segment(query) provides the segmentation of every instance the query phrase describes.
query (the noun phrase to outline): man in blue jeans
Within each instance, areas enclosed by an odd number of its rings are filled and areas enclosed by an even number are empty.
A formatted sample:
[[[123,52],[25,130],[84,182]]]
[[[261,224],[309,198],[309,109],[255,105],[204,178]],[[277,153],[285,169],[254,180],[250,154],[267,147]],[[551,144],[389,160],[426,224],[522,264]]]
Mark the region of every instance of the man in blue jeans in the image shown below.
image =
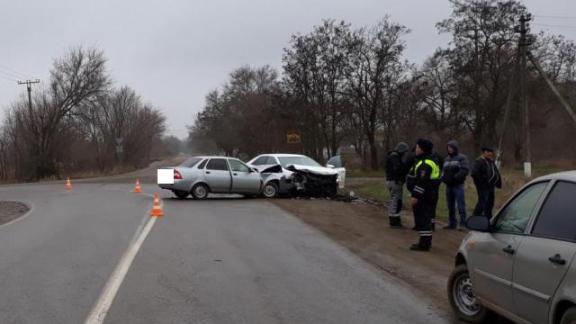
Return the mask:
[[[443,181],[446,185],[446,193],[447,205],[449,213],[449,224],[443,228],[445,229],[457,229],[459,225],[462,228],[466,228],[466,209],[464,184],[470,170],[469,163],[467,157],[459,152],[458,142],[454,141],[447,142],[447,149],[448,155],[445,159],[442,172],[442,177]],[[460,217],[460,223],[456,218],[456,208],[457,206]]]

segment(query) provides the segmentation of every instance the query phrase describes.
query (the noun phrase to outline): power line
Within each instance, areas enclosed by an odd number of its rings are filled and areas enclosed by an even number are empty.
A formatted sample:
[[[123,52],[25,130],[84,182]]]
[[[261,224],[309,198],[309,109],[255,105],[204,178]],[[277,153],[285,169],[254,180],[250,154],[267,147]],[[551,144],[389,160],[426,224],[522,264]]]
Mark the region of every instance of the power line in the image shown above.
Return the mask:
[[[9,72],[19,78],[30,78],[30,76],[26,74],[21,73],[7,66],[0,64],[0,69]]]
[[[534,15],[534,17],[543,18],[563,19],[576,19],[576,16],[564,16],[546,15]]]
[[[0,76],[0,80],[5,81],[3,82],[8,82],[12,84],[13,84],[15,80],[13,80]]]
[[[0,78],[1,78],[14,82],[19,81],[11,75],[4,73],[0,70]]]
[[[0,73],[3,75],[10,77],[10,78],[19,79],[23,78],[23,77],[7,71],[5,71],[0,68]]]
[[[562,25],[548,24],[532,23],[532,25],[548,27],[568,28],[572,28],[572,29],[576,28],[576,25]]]

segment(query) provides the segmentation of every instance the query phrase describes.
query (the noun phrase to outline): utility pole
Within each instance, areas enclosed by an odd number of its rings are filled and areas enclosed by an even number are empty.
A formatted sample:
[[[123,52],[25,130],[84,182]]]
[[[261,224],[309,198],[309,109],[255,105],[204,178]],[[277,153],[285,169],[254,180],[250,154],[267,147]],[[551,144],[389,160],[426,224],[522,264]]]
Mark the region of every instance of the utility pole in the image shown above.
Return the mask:
[[[28,97],[29,109],[31,112],[32,108],[32,101],[31,96],[32,84],[36,84],[41,82],[40,81],[39,79],[34,79],[36,80],[17,81],[18,85],[24,85],[24,83],[27,87]]]
[[[529,60],[557,98],[574,123],[573,124],[576,128],[576,112],[570,105],[553,83],[529,49],[529,47],[534,41],[534,37],[529,34],[529,28],[528,23],[532,18],[530,14],[524,16],[523,14],[520,19],[520,24],[515,27],[515,32],[520,34],[517,58],[515,62],[516,66],[516,70],[511,79],[509,87],[509,91],[506,102],[506,109],[504,119],[504,126],[499,141],[497,162],[500,162],[500,157],[502,153],[503,140],[505,135],[513,93],[512,86],[516,78],[518,78],[521,107],[523,111],[523,127],[525,134],[525,156],[524,171],[526,177],[531,177],[531,161],[532,157],[531,153],[528,105],[526,92],[527,60]]]
[[[521,109],[523,117],[523,121],[525,140],[525,150],[524,173],[525,177],[530,178],[532,175],[532,157],[531,148],[530,127],[530,123],[528,101],[526,85],[527,83],[527,58],[529,50],[528,47],[532,44],[532,40],[529,36],[529,27],[528,22],[532,20],[531,14],[520,16],[520,25],[517,30],[520,34],[519,45],[521,70],[519,77],[520,97]]]

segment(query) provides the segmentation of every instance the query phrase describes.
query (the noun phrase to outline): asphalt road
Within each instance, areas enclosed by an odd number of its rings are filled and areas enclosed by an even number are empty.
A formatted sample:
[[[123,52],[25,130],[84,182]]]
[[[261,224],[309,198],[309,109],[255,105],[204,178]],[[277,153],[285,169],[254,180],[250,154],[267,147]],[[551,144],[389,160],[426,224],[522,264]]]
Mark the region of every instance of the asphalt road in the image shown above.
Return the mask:
[[[166,191],[163,201],[166,216],[157,220],[146,237],[121,284],[105,318],[106,323],[447,323],[445,319],[432,308],[429,302],[415,295],[398,280],[374,269],[331,240],[265,200],[224,198],[201,201],[171,199]],[[131,184],[76,183],[72,192],[66,192],[62,184],[21,185],[0,187],[0,199],[27,201],[32,207],[31,212],[16,222],[0,227],[0,323],[83,323],[102,296],[102,292],[134,238],[148,220],[152,201],[149,196],[133,194]],[[156,191],[156,185],[143,185],[145,194]]]

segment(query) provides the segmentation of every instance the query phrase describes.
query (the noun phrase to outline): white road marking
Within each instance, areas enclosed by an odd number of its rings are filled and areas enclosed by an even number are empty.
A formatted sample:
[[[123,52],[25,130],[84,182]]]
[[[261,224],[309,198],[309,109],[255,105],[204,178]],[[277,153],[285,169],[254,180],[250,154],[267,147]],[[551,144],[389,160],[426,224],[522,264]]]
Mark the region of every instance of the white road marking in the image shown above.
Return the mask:
[[[122,283],[134,259],[146,238],[154,225],[156,221],[157,217],[150,217],[143,229],[135,234],[135,236],[128,248],[123,255],[106,284],[97,302],[93,307],[90,313],[86,319],[84,324],[98,324],[103,323],[105,318]]]

